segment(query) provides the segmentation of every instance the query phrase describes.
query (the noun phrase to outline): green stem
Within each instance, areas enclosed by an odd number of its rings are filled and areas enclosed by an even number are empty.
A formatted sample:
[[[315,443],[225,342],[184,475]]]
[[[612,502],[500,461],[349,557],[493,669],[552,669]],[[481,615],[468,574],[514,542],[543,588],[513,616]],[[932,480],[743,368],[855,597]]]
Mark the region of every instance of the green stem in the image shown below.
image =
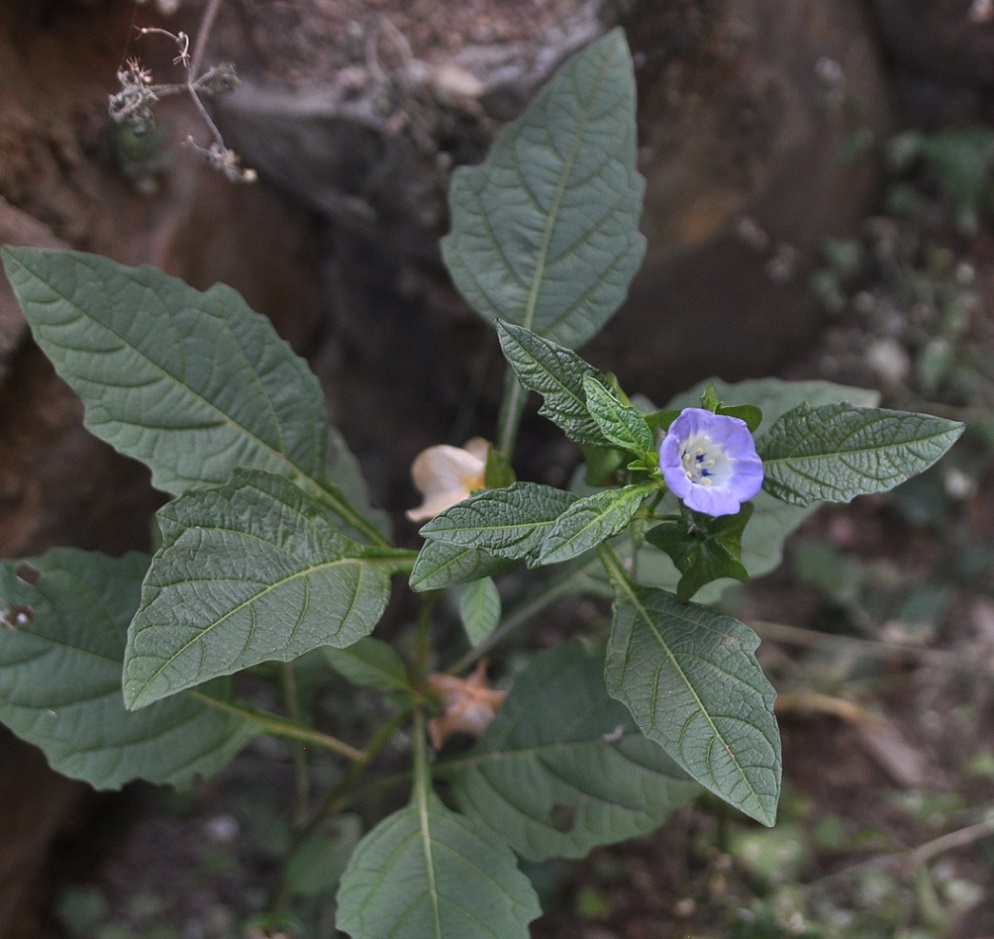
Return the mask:
[[[440,590],[431,592],[424,596],[419,613],[415,635],[414,654],[414,659],[411,678],[416,686],[420,687],[428,670],[430,651],[428,639],[431,619],[438,604],[444,594]]]
[[[363,761],[354,761],[347,767],[340,780],[308,822],[296,831],[291,849],[285,855],[283,865],[271,889],[267,907],[270,914],[277,914],[287,905],[289,894],[286,879],[286,863],[296,850],[325,820],[342,811],[352,802],[357,801],[365,787],[357,787],[356,783],[378,753],[388,743],[399,726],[406,720],[408,712],[402,711],[395,715],[379,729],[363,752]],[[405,773],[380,778],[372,784],[377,788],[386,788],[407,780],[410,774]]]
[[[205,705],[240,718],[257,726],[261,732],[284,738],[296,740],[325,748],[356,762],[364,762],[367,758],[366,754],[341,740],[292,721],[246,707],[223,702],[197,691],[191,691],[190,695]]]
[[[309,773],[306,748],[294,748],[294,768],[296,799],[296,821],[298,825],[304,824],[308,815],[309,794]],[[282,688],[284,701],[289,718],[296,723],[300,723],[300,711],[297,681],[293,663],[288,662],[282,664]]]
[[[511,461],[516,443],[519,428],[527,398],[527,392],[518,380],[513,370],[508,368],[505,374],[505,384],[504,397],[499,419],[498,442],[498,448],[508,461]]]

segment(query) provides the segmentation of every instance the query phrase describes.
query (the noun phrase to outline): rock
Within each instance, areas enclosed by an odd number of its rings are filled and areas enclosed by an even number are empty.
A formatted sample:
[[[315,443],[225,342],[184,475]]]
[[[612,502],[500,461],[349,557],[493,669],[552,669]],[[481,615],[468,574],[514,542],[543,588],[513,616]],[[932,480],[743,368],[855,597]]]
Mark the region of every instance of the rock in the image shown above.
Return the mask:
[[[660,400],[710,374],[732,380],[776,371],[814,337],[821,323],[820,311],[806,283],[823,237],[853,235],[876,193],[876,146],[888,127],[887,90],[872,32],[858,0],[820,0],[785,5],[777,0],[727,0],[712,21],[700,24],[693,4],[637,8],[628,26],[634,53],[639,64],[641,168],[648,181],[642,227],[649,240],[648,254],[621,313],[592,344],[591,353],[602,366],[617,371],[626,384]],[[680,44],[680,36],[696,36],[696,42]]]
[[[5,939],[41,939],[45,936],[40,916],[52,904],[51,892],[43,877],[49,862],[49,845],[58,837],[79,824],[92,791],[85,785],[51,772],[39,750],[23,744],[0,725],[0,887],[0,935]]]
[[[921,76],[960,83],[990,85],[994,80],[994,3],[989,0],[874,0],[873,7],[887,51],[897,63]]]
[[[0,245],[29,245],[54,248],[65,247],[64,243],[54,235],[48,227],[12,206],[0,195]],[[5,277],[0,276],[0,384],[6,374],[8,359],[27,332],[27,324]]]

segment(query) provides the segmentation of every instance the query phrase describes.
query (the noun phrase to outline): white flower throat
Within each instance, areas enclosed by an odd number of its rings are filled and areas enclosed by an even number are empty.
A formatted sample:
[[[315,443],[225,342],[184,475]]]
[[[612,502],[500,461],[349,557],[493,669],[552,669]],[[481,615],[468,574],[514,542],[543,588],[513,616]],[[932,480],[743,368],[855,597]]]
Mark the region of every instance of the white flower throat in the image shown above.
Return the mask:
[[[725,483],[731,474],[731,461],[724,449],[704,435],[698,435],[685,441],[681,454],[681,461],[687,477],[693,484],[708,487]]]

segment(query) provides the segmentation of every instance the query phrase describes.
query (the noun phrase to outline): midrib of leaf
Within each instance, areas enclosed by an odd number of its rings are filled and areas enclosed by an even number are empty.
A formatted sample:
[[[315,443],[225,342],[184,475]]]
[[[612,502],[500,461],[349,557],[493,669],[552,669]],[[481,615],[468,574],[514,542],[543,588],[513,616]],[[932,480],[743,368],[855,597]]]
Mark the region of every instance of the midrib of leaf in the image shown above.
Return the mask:
[[[415,713],[414,735],[415,741],[415,774],[414,797],[419,825],[419,833],[425,865],[428,895],[431,908],[434,939],[443,939],[440,915],[440,905],[435,874],[433,851],[431,841],[429,813],[429,804],[430,777],[427,763],[426,740],[423,712],[419,709]]]
[[[539,292],[544,279],[546,261],[566,186],[577,156],[582,138],[589,123],[589,108],[584,110],[581,121],[576,126],[568,155],[559,178],[544,230],[539,250],[536,257],[535,268],[525,310],[524,326],[532,332],[536,311]],[[589,101],[595,101],[610,69],[610,60],[607,60],[598,75],[597,80]]]
[[[615,582],[625,593],[629,600],[657,639],[670,663],[681,679],[697,705],[699,713],[703,715],[713,734],[714,739],[721,743],[748,790],[761,805],[762,801],[736,757],[734,752],[723,738],[688,677],[657,629],[645,607],[639,602],[630,582],[616,562],[608,565]],[[653,689],[652,706],[652,714],[656,714],[658,687],[658,681]],[[714,774],[709,746],[707,760],[707,764],[712,778]],[[686,730],[686,724],[681,730],[681,743]]]
[[[765,466],[788,463],[793,471],[798,463],[812,463],[835,457],[857,456],[865,454],[884,453],[906,445],[923,444],[940,437],[949,436],[951,430],[940,430],[923,437],[916,437],[910,441],[900,441],[867,445],[851,450],[838,449],[813,453],[796,453],[792,455],[762,459]],[[848,433],[839,443],[840,447],[858,434],[865,431],[884,420],[885,416],[881,416],[868,423],[863,424]],[[801,438],[801,446],[807,445],[810,440],[818,441],[816,436],[812,431]]]
[[[342,622],[345,623],[355,608],[355,599],[360,591],[365,560],[356,558],[340,558],[326,563],[310,566],[303,570],[297,571],[278,581],[266,585],[258,592],[247,598],[227,612],[185,643],[170,656],[166,658],[141,686],[139,692],[135,694],[133,700],[137,700],[153,681],[157,679],[166,668],[170,666],[191,647],[208,636],[228,619],[272,592],[301,577],[308,577],[312,574],[333,568],[337,565],[352,564],[359,564],[359,581],[353,594],[352,604]],[[161,589],[191,582],[185,580],[163,585]],[[309,596],[309,584],[305,583]],[[298,626],[301,617],[297,617]],[[151,625],[145,628],[155,628]]]
[[[341,517],[366,535],[375,543],[388,547],[391,543],[373,525],[320,483],[282,452],[275,449],[233,417],[220,409],[212,402],[181,381],[112,329],[90,316],[72,300],[32,271],[33,275],[77,313],[78,317],[87,321],[115,339],[142,359],[169,382],[182,389],[191,398],[200,402],[222,419],[218,422],[236,428],[263,450],[291,468],[295,479],[305,491],[319,499]],[[271,409],[272,404],[269,394],[263,387],[264,396]],[[282,430],[277,419],[275,423],[278,434],[282,440]]]
[[[547,257],[567,182],[578,153],[582,136],[589,123],[589,110],[585,109],[581,120],[576,127],[568,156],[560,175],[535,262],[535,268],[526,302],[524,319],[521,325],[532,331],[537,308],[538,296],[543,282]],[[515,425],[522,412],[524,387],[516,378],[507,385],[502,415],[510,415],[509,425]],[[502,426],[498,441],[501,449],[510,458],[513,453],[516,436],[516,426]],[[611,67],[609,58],[600,71],[590,100],[595,100]]]

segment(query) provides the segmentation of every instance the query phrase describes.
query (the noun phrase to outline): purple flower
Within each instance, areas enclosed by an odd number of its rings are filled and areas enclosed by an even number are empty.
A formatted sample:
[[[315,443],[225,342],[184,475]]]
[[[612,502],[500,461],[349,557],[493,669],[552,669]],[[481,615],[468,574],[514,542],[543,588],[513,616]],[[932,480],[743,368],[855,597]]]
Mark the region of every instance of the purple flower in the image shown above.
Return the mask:
[[[745,422],[739,418],[715,414],[702,408],[687,408],[674,420],[660,446],[660,462],[665,482],[672,492],[691,509],[713,516],[737,514],[742,504],[752,498],[760,491],[763,480],[763,464],[756,451],[752,436]]]

